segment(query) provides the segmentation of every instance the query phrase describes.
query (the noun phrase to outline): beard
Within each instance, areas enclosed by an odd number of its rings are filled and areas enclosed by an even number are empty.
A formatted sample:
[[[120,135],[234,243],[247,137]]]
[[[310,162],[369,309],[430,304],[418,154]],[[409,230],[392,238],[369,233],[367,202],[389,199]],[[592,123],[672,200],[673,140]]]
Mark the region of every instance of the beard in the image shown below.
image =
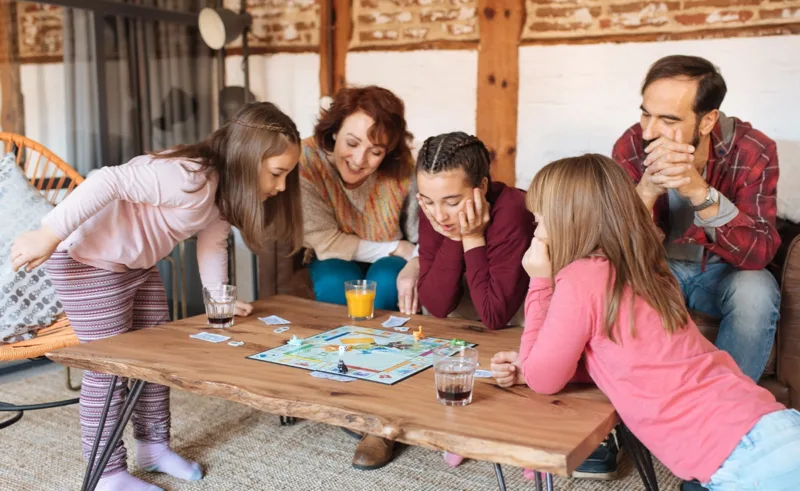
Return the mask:
[[[700,142],[700,136],[699,129],[700,121],[698,120],[694,128],[692,138],[689,144],[695,148],[696,151]],[[657,139],[644,140],[643,138],[642,143],[642,150],[646,149],[652,142]]]

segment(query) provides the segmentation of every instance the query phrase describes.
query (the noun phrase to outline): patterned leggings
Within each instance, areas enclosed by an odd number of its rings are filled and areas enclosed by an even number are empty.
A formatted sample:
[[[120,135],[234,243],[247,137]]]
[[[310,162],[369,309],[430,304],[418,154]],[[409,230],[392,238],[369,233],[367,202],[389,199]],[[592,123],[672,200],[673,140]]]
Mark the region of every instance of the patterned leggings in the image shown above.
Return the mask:
[[[65,252],[56,252],[47,262],[47,269],[66,314],[81,343],[102,339],[132,330],[143,329],[169,322],[169,313],[165,290],[156,267],[145,270],[133,270],[123,273],[114,273],[83,264],[74,260]],[[133,411],[132,418],[135,440],[149,443],[169,442],[170,427],[169,388],[161,385],[146,383]],[[88,460],[112,377],[105,374],[88,371],[83,376],[79,410],[84,458]],[[127,378],[118,378],[103,431],[97,455],[98,459],[110,435],[113,425],[119,418],[127,393]],[[127,453],[121,438],[104,471],[104,477],[127,469]]]

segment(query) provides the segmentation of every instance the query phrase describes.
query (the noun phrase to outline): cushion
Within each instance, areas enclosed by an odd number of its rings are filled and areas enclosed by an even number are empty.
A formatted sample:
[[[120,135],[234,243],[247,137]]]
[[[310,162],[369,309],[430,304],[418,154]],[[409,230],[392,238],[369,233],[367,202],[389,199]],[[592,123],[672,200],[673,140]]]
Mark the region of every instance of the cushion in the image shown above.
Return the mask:
[[[20,167],[16,165],[13,152],[0,157],[0,213],[3,217],[3,225],[0,229],[0,343],[10,343],[34,338],[36,331],[53,323],[57,314],[63,311],[63,307],[57,299],[54,288],[43,266],[39,267],[28,273],[21,269],[15,273],[11,269],[10,249],[17,235],[38,228],[41,220],[53,207],[29,182]]]

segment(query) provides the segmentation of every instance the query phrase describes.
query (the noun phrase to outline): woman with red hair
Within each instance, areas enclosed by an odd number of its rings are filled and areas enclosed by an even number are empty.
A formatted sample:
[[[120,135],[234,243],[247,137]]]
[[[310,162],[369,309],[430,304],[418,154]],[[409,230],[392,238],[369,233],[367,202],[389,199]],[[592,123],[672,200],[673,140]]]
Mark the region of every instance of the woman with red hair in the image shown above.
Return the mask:
[[[306,258],[317,301],[346,304],[344,281],[359,279],[374,280],[377,284],[374,308],[402,311],[409,314],[418,312],[417,285],[419,266],[416,249],[418,216],[413,158],[409,147],[412,137],[406,127],[404,104],[394,93],[379,86],[343,88],[336,95],[330,107],[322,111],[313,136],[303,140],[300,167]],[[358,469],[375,469],[383,466],[391,460],[392,442],[366,434],[357,450],[352,464]]]

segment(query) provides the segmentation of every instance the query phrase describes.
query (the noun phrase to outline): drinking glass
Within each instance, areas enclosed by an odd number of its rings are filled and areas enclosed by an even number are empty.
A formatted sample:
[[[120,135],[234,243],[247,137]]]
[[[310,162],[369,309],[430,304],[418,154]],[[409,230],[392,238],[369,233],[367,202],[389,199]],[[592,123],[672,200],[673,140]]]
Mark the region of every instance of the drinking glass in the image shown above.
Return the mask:
[[[478,353],[476,349],[467,347],[448,347],[438,348],[436,354],[438,359],[434,362],[435,382],[438,402],[446,406],[464,406],[471,403],[474,384],[474,376],[478,361]]]
[[[349,318],[355,321],[361,321],[373,319],[374,314],[374,303],[377,285],[375,281],[369,280],[352,280],[345,282],[345,292]]]
[[[204,301],[207,317],[208,326],[214,328],[227,328],[234,325],[234,319],[236,296],[236,286],[224,285],[220,284],[203,288]]]

